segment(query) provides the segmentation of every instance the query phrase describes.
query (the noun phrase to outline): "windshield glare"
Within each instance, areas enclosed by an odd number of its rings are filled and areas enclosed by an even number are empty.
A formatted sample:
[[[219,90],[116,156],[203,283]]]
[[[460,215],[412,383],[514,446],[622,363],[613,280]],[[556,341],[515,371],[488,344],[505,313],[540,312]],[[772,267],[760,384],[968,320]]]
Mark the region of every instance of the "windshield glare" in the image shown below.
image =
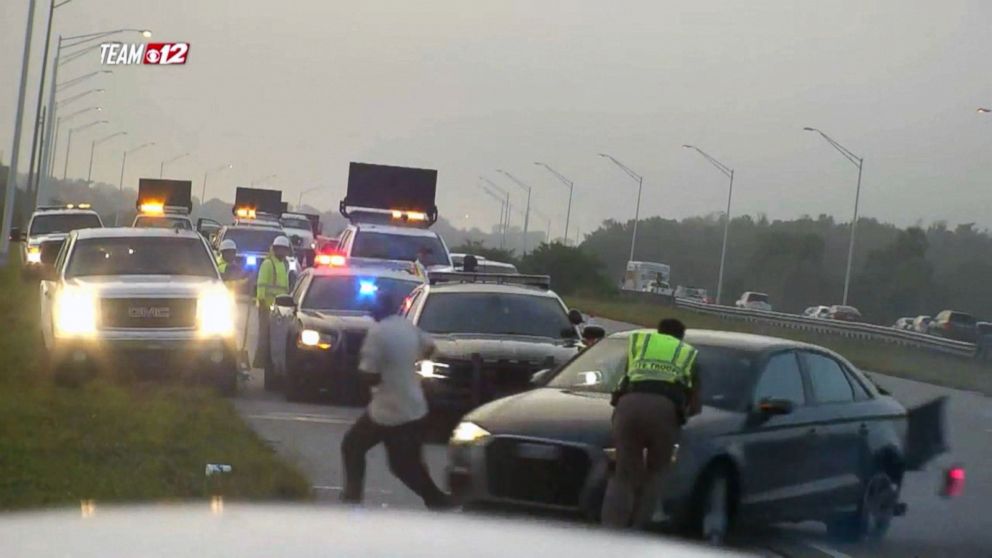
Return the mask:
[[[301,304],[301,308],[315,310],[357,311],[368,312],[379,296],[388,295],[398,306],[420,282],[416,281],[407,281],[384,277],[332,276],[330,277],[314,277]]]
[[[80,213],[76,214],[66,214],[36,215],[31,222],[29,235],[41,235],[59,233],[68,233],[74,230],[92,228],[100,228],[102,225],[99,217],[95,214],[89,214]]]
[[[225,232],[221,240],[231,240],[235,242],[239,253],[248,252],[268,252],[274,239],[283,234],[283,230],[274,229],[228,228]]]
[[[561,339],[577,337],[575,329],[569,321],[566,311],[557,298],[545,296],[501,293],[432,293],[426,301],[420,316],[418,326],[425,331],[437,334],[473,334],[534,336]]]
[[[417,236],[365,231],[359,231],[354,242],[351,252],[351,257],[359,257],[413,261],[419,258],[423,266],[450,265],[447,253],[444,246],[437,236]]]
[[[66,270],[66,278],[107,275],[183,275],[217,277],[216,267],[208,251],[200,240],[189,238],[151,237],[133,238],[97,238],[76,240]]]

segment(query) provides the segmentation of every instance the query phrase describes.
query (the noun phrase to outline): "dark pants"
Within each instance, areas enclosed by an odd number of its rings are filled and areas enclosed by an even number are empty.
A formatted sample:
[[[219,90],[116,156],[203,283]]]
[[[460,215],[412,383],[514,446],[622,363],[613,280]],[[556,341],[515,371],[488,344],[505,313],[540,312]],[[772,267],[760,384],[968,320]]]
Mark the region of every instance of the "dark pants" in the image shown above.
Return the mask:
[[[642,527],[650,520],[656,505],[660,500],[665,474],[669,468],[681,427],[676,405],[670,398],[664,395],[649,393],[629,392],[620,397],[613,416],[612,433],[616,451],[615,472],[608,485],[602,508],[602,523],[615,528]]]
[[[257,337],[256,347],[253,364],[253,368],[264,368],[268,362],[270,345],[269,334],[269,322],[270,310],[268,306],[259,305],[257,311],[258,318]]]
[[[341,449],[345,472],[345,484],[342,500],[348,502],[361,502],[363,498],[365,472],[366,468],[365,456],[368,451],[381,442],[385,444],[390,471],[422,499],[428,508],[442,508],[447,506],[449,502],[448,496],[438,488],[430,476],[422,455],[425,424],[424,419],[393,426],[385,426],[377,424],[365,412],[346,433],[341,445]]]

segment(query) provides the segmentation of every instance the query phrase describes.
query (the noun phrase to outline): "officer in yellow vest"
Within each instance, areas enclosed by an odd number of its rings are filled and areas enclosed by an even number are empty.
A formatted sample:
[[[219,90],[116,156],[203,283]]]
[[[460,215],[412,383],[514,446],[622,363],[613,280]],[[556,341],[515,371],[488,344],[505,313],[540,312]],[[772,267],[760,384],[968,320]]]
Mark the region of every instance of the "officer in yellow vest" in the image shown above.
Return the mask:
[[[698,380],[695,370],[696,349],[684,341],[685,326],[678,319],[662,319],[656,332],[633,333],[629,338],[626,372],[614,394],[615,411],[613,416],[612,435],[616,454],[615,471],[608,484],[601,513],[603,525],[616,528],[643,527],[651,518],[655,504],[660,498],[663,476],[671,463],[682,425],[687,417],[699,413]]]
[[[246,283],[247,279],[244,269],[236,262],[237,248],[236,243],[232,240],[226,239],[220,243],[220,254],[216,263],[222,279],[231,291],[240,291]]]
[[[292,249],[289,239],[285,236],[280,235],[274,239],[269,254],[260,264],[256,285],[256,298],[258,305],[258,334],[254,362],[254,368],[263,368],[269,357],[269,317],[270,309],[278,295],[288,294],[290,289],[288,257]]]

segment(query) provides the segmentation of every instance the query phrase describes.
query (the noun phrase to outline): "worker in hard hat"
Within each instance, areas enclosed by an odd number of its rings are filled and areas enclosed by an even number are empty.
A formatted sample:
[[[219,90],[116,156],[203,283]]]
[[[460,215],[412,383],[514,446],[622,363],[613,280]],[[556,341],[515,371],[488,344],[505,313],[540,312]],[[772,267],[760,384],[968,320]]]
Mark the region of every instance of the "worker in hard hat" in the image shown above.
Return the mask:
[[[237,245],[232,239],[224,239],[220,245],[220,257],[218,258],[217,265],[222,279],[229,288],[233,291],[240,291],[247,282],[247,276],[244,269],[236,260],[237,252]]]
[[[269,356],[269,312],[277,296],[289,293],[290,287],[289,265],[287,259],[292,250],[292,245],[286,236],[280,235],[274,239],[268,255],[260,264],[256,285],[256,297],[258,305],[258,336],[254,361],[254,368],[263,368],[267,363]]]

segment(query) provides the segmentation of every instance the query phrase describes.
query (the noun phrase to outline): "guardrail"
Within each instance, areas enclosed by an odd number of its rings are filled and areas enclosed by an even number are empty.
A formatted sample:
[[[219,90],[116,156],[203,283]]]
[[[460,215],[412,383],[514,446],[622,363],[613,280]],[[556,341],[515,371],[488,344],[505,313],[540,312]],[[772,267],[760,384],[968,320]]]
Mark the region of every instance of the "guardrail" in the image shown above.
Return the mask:
[[[679,308],[691,311],[718,316],[722,318],[753,322],[759,322],[786,328],[835,335],[850,338],[867,340],[924,349],[959,356],[972,357],[975,353],[976,348],[974,344],[932,336],[920,333],[871,324],[812,318],[777,312],[756,310],[702,303],[686,299],[674,299],[674,305]]]

